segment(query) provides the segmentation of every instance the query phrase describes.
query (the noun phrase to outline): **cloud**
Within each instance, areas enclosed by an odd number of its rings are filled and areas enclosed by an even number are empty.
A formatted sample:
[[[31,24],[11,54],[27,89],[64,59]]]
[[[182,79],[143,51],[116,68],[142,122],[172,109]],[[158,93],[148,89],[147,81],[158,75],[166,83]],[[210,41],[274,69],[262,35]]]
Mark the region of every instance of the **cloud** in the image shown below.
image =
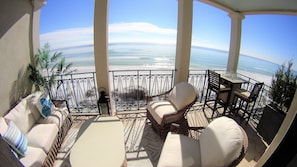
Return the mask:
[[[153,43],[176,44],[176,30],[174,29],[163,28],[150,23],[140,22],[135,22],[131,23],[118,23],[110,24],[108,28],[108,43],[121,42],[139,42]],[[64,48],[73,47],[84,45],[93,45],[93,27],[83,27],[81,28],[77,28],[65,29],[51,32],[40,35],[41,46],[47,42],[50,44],[52,50],[56,50],[60,48]]]
[[[177,31],[174,29],[162,28],[153,24],[144,22],[134,22],[132,23],[118,23],[110,24],[109,27],[109,33],[120,33],[135,32],[150,33],[166,35],[176,35]]]
[[[42,45],[47,42],[48,42],[53,50],[61,48],[73,47],[74,46],[88,45],[93,44],[93,27],[86,27],[84,28],[79,28],[65,29],[57,31],[49,32],[50,33],[41,34],[40,37],[41,45]]]

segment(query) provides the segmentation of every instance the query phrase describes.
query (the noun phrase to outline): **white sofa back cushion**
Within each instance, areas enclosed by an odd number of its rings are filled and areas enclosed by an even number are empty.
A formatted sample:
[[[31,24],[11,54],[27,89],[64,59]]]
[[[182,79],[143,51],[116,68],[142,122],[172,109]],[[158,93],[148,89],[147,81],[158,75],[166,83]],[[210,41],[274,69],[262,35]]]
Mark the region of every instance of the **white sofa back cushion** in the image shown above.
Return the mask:
[[[35,119],[35,120],[39,120],[41,117],[41,115],[36,106],[36,104],[40,98],[42,95],[43,97],[43,93],[44,92],[39,91],[35,92],[26,97],[29,108],[30,108],[33,115]]]
[[[241,152],[243,144],[243,134],[239,126],[233,119],[226,117],[221,117],[214,120],[204,130],[199,137],[201,152],[201,166],[206,167],[228,166],[232,162],[237,158],[238,158]]]
[[[27,104],[27,100],[23,99],[22,99],[20,103],[19,103],[4,116],[4,118],[8,119],[13,121],[17,127],[21,130],[21,132],[25,134],[32,128],[35,123],[35,120],[31,111]]]
[[[196,97],[196,92],[194,87],[190,84],[186,82],[180,82],[182,83],[178,83],[172,90],[169,95],[168,99],[176,108],[176,110],[179,110],[190,104]]]

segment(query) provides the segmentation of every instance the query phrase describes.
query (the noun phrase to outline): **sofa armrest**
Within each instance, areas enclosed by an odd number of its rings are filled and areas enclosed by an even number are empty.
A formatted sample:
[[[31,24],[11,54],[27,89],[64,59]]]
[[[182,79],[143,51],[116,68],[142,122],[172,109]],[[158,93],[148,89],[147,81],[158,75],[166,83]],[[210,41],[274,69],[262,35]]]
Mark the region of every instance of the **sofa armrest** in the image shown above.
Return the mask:
[[[70,113],[70,109],[68,103],[68,101],[66,100],[60,100],[52,99],[53,104],[54,102],[55,107],[59,108],[66,107],[67,107],[68,113]]]
[[[20,162],[11,151],[10,147],[9,146],[6,142],[6,141],[3,140],[1,134],[0,136],[0,146],[1,150],[0,157],[1,164],[0,162],[0,167],[8,167],[6,166],[15,167],[21,167],[23,166]]]

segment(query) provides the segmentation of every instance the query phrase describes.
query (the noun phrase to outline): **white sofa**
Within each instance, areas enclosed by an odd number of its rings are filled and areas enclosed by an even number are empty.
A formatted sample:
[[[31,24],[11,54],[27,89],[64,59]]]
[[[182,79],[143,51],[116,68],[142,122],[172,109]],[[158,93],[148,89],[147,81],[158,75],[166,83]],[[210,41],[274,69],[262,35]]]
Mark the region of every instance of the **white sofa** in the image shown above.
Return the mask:
[[[52,166],[56,157],[59,148],[60,148],[62,141],[70,127],[72,122],[67,105],[63,107],[52,107],[50,115],[44,116],[38,106],[40,99],[45,95],[41,92],[35,92],[24,98],[13,108],[5,115],[2,117],[0,117],[0,133],[4,140],[8,142],[13,149],[17,154],[19,161],[25,166],[37,167],[44,166]],[[19,138],[22,143],[22,147],[18,148],[15,144],[15,147],[9,140],[9,133],[13,128],[17,129],[13,133],[18,130],[24,135]],[[11,135],[16,138],[15,134]],[[13,126],[16,125],[16,128]]]

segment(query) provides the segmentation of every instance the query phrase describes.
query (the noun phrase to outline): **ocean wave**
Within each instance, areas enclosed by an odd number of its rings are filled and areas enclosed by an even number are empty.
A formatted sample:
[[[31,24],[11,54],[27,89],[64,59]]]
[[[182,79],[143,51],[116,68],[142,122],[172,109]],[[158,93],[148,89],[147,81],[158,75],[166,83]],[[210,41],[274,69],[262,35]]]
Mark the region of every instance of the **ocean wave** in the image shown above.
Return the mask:
[[[131,59],[138,60],[143,59],[141,57],[131,56],[110,56],[109,59],[112,60],[118,60]]]
[[[156,61],[170,61],[172,59],[168,58],[162,57],[158,57],[153,59]]]

